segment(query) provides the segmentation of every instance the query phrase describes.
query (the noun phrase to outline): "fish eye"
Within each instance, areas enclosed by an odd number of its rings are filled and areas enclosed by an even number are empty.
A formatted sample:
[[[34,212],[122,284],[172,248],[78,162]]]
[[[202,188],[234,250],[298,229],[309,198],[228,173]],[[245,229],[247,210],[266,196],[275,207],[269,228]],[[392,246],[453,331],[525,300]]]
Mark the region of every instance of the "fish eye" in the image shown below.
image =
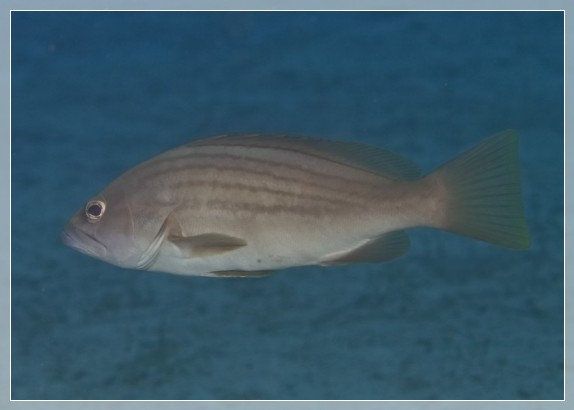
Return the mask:
[[[89,222],[96,222],[100,220],[105,210],[105,203],[101,201],[97,200],[93,200],[88,202],[85,207],[85,214]]]

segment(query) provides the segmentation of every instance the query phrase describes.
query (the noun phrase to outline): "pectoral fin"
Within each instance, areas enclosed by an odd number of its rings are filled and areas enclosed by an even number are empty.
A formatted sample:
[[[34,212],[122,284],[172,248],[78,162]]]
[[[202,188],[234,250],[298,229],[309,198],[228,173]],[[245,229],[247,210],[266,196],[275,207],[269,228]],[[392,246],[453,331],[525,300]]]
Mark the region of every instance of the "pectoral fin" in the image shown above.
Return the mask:
[[[183,257],[193,257],[213,255],[228,252],[247,245],[247,242],[243,239],[223,234],[212,233],[187,237],[177,236],[169,236],[168,240],[176,246],[181,252]]]
[[[318,264],[326,266],[342,264],[361,263],[379,263],[388,261],[402,256],[408,249],[410,245],[410,241],[405,231],[396,231],[387,233],[373,239],[355,248],[329,255]]]
[[[237,277],[254,278],[258,278],[267,276],[271,275],[273,271],[243,271],[238,270],[234,271],[221,271],[211,272],[214,276],[221,277]]]

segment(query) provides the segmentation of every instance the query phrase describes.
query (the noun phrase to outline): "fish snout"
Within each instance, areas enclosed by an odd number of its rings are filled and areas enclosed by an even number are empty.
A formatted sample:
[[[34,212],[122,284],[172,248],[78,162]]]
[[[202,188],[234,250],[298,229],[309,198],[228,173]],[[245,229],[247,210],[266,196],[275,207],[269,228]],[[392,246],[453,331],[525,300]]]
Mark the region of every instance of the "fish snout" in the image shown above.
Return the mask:
[[[64,244],[82,253],[98,258],[103,258],[107,253],[107,248],[96,238],[91,234],[78,229],[71,224],[67,224],[61,233],[61,239]]]

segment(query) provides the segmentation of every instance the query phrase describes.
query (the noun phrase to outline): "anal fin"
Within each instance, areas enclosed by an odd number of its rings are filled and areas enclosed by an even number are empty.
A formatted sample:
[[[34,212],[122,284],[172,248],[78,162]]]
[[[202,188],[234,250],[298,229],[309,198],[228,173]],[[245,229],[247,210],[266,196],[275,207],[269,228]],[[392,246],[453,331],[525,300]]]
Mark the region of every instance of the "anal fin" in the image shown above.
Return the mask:
[[[361,263],[379,263],[388,261],[399,257],[406,253],[410,245],[410,241],[406,232],[402,230],[387,233],[374,238],[359,246],[345,251],[329,255],[318,263],[323,266],[344,264]]]

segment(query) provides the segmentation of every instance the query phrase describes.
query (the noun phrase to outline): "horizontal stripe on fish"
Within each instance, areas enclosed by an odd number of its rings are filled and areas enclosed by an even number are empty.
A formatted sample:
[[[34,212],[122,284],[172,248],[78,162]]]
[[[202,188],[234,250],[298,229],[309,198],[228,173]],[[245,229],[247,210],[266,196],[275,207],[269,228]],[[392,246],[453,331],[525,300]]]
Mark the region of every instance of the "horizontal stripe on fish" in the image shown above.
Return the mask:
[[[371,189],[349,189],[342,185],[329,186],[326,182],[309,180],[303,176],[299,178],[290,178],[273,176],[264,171],[257,171],[240,167],[213,167],[210,173],[210,167],[200,166],[193,166],[179,172],[170,173],[170,178],[160,177],[154,182],[155,177],[145,182],[155,186],[164,186],[166,190],[172,194],[174,202],[182,202],[187,207],[189,199],[199,197],[212,200],[220,198],[221,202],[238,204],[242,202],[246,204],[256,203],[258,211],[265,210],[270,211],[271,207],[281,203],[282,208],[273,208],[286,211],[291,206],[290,212],[294,212],[302,206],[309,207],[316,207],[319,212],[333,212],[339,214],[345,211],[350,213],[381,206],[380,191]],[[194,169],[201,172],[194,176]],[[153,195],[146,198],[153,202]],[[210,206],[218,206],[213,202]],[[266,208],[263,204],[270,204]],[[143,201],[148,202],[144,196]]]
[[[338,191],[342,188],[356,192],[368,190],[380,189],[387,180],[375,175],[365,181],[365,173],[359,171],[361,175],[351,178],[345,176],[343,172],[356,171],[347,169],[340,165],[334,164],[342,175],[334,176],[328,171],[317,170],[291,163],[279,161],[246,157],[234,154],[219,154],[191,153],[183,159],[175,160],[168,158],[158,159],[146,164],[142,169],[136,169],[132,170],[140,181],[144,183],[168,176],[170,180],[193,178],[195,171],[209,172],[230,171],[248,178],[259,178],[270,184],[273,178],[280,184],[298,184],[330,190]]]
[[[236,217],[250,217],[254,215],[257,217],[268,216],[273,218],[280,214],[286,214],[304,218],[311,216],[315,219],[323,217],[328,218],[332,217],[337,208],[332,205],[298,205],[300,204],[284,205],[276,204],[270,205],[266,205],[251,201],[236,201],[230,204],[229,200],[213,199],[202,200],[194,199],[186,203],[184,208],[180,212],[181,216],[190,215],[195,215],[200,212],[203,215],[213,215],[220,214],[220,211],[226,211],[226,214]]]
[[[289,200],[300,202],[306,200],[320,204],[326,204],[333,205],[333,208],[344,206],[356,206],[362,204],[364,199],[353,196],[334,196],[336,195],[327,196],[319,194],[306,192],[296,192],[292,190],[270,188],[253,184],[248,184],[237,182],[224,182],[216,180],[210,180],[193,180],[170,183],[168,188],[179,189],[208,188],[212,196],[218,196],[217,191],[222,189],[225,197],[231,198],[235,198],[238,190],[240,193],[257,194],[264,194],[264,196],[249,196],[256,199],[261,198],[278,197],[275,201],[282,201]],[[337,192],[330,192],[333,194]]]
[[[369,180],[354,178],[350,178],[341,172],[342,175],[334,176],[319,169],[315,170],[307,166],[300,166],[296,164],[277,161],[251,158],[233,154],[215,154],[193,153],[188,156],[184,159],[177,161],[173,161],[169,158],[157,163],[151,164],[141,176],[144,179],[167,175],[175,176],[177,172],[205,168],[229,167],[231,163],[236,162],[242,165],[237,170],[280,178],[284,178],[290,174],[300,175],[306,178],[313,177],[319,178],[327,183],[330,181],[337,183],[338,185],[351,183],[355,186],[359,185],[367,189],[371,189],[380,188],[383,184],[382,178],[378,176]],[[222,165],[214,165],[214,161],[221,161]],[[339,165],[340,171],[344,170],[343,166]],[[260,169],[265,169],[265,172],[261,172]]]
[[[356,166],[341,158],[334,158],[323,155],[316,155],[312,152],[306,152],[299,149],[294,149],[288,145],[282,144],[278,144],[276,139],[271,138],[269,144],[248,145],[235,143],[244,139],[230,139],[221,141],[219,144],[194,143],[168,151],[154,159],[155,163],[164,160],[168,160],[175,163],[177,160],[195,157],[200,154],[206,155],[211,154],[224,154],[237,156],[243,158],[266,160],[273,159],[273,165],[277,165],[282,164],[290,166],[297,164],[306,168],[304,169],[324,169],[325,164],[330,164],[346,170],[345,172],[354,169],[363,173],[375,174],[380,177],[380,173],[367,167]],[[375,153],[371,155],[376,157]]]

